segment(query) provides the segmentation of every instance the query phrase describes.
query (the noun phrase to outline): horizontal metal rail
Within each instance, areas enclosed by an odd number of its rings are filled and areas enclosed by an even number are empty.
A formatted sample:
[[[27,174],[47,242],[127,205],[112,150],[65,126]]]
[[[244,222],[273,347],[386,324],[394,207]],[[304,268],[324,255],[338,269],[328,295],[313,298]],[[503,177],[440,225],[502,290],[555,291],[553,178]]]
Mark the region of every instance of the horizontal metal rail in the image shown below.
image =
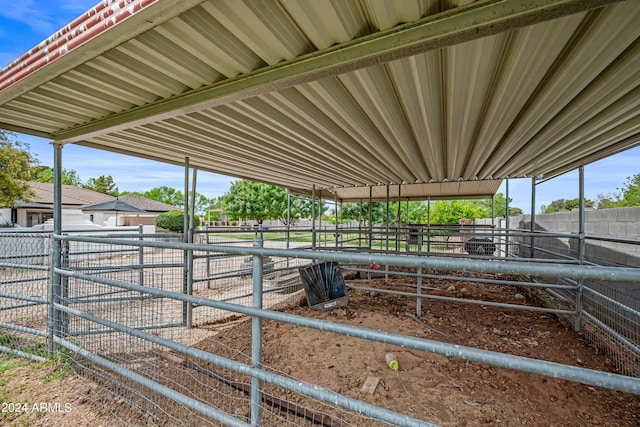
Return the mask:
[[[49,254],[47,253],[39,253],[37,254],[19,254],[4,256],[0,257],[0,260],[4,260],[23,259],[44,258],[49,258]],[[3,236],[0,235],[0,237],[5,237]]]
[[[432,424],[370,404],[324,389],[254,367],[219,356],[154,335],[91,315],[59,304],[55,304],[56,308],[71,315],[85,319],[153,343],[166,347],[184,354],[234,371],[239,373],[263,380],[290,390],[334,405],[339,401],[343,403],[342,407],[401,427],[434,427]]]
[[[0,228],[0,236],[5,237],[16,237],[20,238],[31,237],[45,238],[52,234],[52,230],[40,230],[22,229],[18,228],[12,229]]]
[[[158,297],[146,295],[147,296],[133,296],[111,297],[93,297],[95,296],[77,297],[69,298],[65,300],[69,303],[80,304],[92,303],[107,302],[139,301],[144,301],[149,300],[158,299]]]
[[[628,339],[620,334],[616,331],[605,324],[589,313],[584,311],[582,315],[594,324],[605,331],[613,337],[623,343],[624,343],[627,348],[640,357],[640,348],[637,344],[632,342]]]
[[[15,349],[0,345],[0,352],[14,355],[23,358],[32,360],[38,362],[46,362],[48,359],[44,357],[33,354]]]
[[[94,250],[82,251],[76,251],[68,252],[68,256],[72,259],[84,255],[96,255],[97,257],[102,254],[107,254],[109,257],[115,254],[133,253],[137,253],[138,248],[128,248],[130,249],[108,250],[104,250],[98,251]]]
[[[640,378],[636,378],[535,359],[435,341],[337,323],[279,312],[255,308],[152,288],[141,286],[119,281],[95,277],[67,271],[63,269],[55,268],[55,274],[100,283],[178,300],[185,302],[252,316],[340,334],[443,355],[541,375],[637,394],[640,394]],[[327,252],[315,253],[319,260],[332,254]],[[305,257],[314,254],[305,253]]]
[[[39,306],[37,305],[41,305],[44,303],[37,303],[33,302],[31,303],[17,304],[8,306],[4,306],[0,307],[0,311],[4,311],[16,309],[21,308]]]
[[[177,263],[172,263],[162,264],[159,263],[155,264],[134,264],[111,266],[113,265],[97,266],[79,266],[81,267],[72,266],[66,267],[71,270],[86,271],[95,271],[100,273],[111,272],[118,272],[130,270],[152,269],[159,268],[157,269],[166,268],[181,268],[185,265]]]
[[[66,336],[77,336],[98,335],[102,335],[100,334],[119,332],[112,328],[107,329],[101,328],[103,329],[71,331]],[[166,323],[168,324],[156,325],[143,326],[132,328],[138,330],[153,330],[175,328],[185,326],[181,323]],[[152,298],[157,298],[156,296]]]
[[[31,302],[41,304],[45,304],[48,302],[47,299],[43,298],[36,297],[23,295],[13,294],[0,292],[0,298],[6,298],[11,299]]]
[[[438,300],[461,303],[495,307],[519,310],[542,312],[566,315],[577,315],[576,311],[563,310],[559,309],[550,309],[542,307],[533,306],[529,306],[518,304],[501,303],[483,300],[476,300],[443,296],[426,294],[421,294],[410,292],[367,287],[351,285],[347,285],[349,288],[367,291],[372,291],[397,295],[414,297],[418,298]]]
[[[529,262],[517,261],[484,260],[438,257],[402,256],[354,253],[350,252],[318,251],[310,251],[294,249],[260,248],[193,244],[183,243],[137,241],[121,241],[81,236],[53,236],[54,239],[109,244],[135,245],[145,247],[153,247],[185,250],[225,252],[238,255],[246,255],[271,256],[310,259],[320,259],[331,261],[369,264],[376,263],[383,265],[393,265],[405,267],[414,267],[468,271],[527,275],[545,277],[568,277],[579,279],[633,283],[640,283],[640,268],[609,267],[603,266],[582,266],[550,264],[534,264]]]
[[[415,273],[411,272],[402,272],[390,270],[389,273],[390,276],[399,276],[418,277],[443,280],[460,281],[485,284],[493,284],[515,286],[546,288],[553,288],[569,290],[575,290],[579,287],[572,285],[561,285],[546,283],[528,282],[478,278],[469,277],[451,276]],[[358,268],[346,267],[350,271],[354,271],[376,273],[380,273],[380,270],[375,270],[364,268]]]
[[[54,342],[72,352],[80,355],[92,362],[98,365],[108,369],[149,389],[159,394],[177,402],[228,426],[237,427],[251,427],[251,426],[226,413],[187,396],[172,389],[149,379],[139,374],[125,368],[117,364],[66,341],[59,337],[54,336]]]
[[[636,310],[617,301],[593,289],[589,285],[585,285],[583,289],[585,293],[589,293],[607,303],[613,305],[629,314],[634,316],[640,319],[640,311]]]
[[[39,330],[18,325],[8,323],[4,322],[0,322],[0,327],[24,333],[42,337],[48,337],[48,333],[44,331]]]
[[[17,284],[29,283],[36,282],[40,282],[44,280],[48,280],[51,278],[48,276],[41,276],[39,277],[23,278],[7,280],[0,280],[0,285]]]
[[[50,266],[46,265],[36,265],[26,264],[6,263],[0,263],[0,267],[3,268],[9,268],[22,269],[31,270],[48,271]]]

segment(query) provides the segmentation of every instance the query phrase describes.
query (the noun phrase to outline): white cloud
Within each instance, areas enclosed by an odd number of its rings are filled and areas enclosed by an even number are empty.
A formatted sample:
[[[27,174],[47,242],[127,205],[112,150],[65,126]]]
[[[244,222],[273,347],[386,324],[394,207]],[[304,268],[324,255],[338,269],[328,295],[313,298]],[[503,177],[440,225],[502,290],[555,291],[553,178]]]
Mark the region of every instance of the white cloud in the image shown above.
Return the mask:
[[[56,25],[52,12],[44,7],[47,5],[55,5],[59,2],[34,2],[33,0],[11,1],[0,0],[0,16],[20,23],[30,28],[32,32],[42,36],[42,40],[47,37],[59,29]]]

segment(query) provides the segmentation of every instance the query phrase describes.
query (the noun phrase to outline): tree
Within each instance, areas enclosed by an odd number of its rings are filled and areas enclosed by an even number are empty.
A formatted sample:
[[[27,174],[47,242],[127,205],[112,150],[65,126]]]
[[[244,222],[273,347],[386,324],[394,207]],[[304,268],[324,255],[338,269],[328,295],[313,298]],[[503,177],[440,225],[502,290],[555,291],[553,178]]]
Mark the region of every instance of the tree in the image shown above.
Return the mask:
[[[90,178],[83,187],[97,192],[114,196],[118,196],[118,188],[114,182],[113,177],[109,176],[101,176],[97,178]]]
[[[50,183],[54,183],[54,168],[47,166],[37,166],[31,179],[32,182]],[[78,187],[83,187],[82,182],[77,172],[74,170],[62,169],[62,184],[66,185],[70,185]]]
[[[163,203],[179,208],[184,208],[184,196],[182,192],[173,188],[165,186],[153,188],[145,192],[121,192],[120,195],[123,195],[132,193],[145,198]],[[221,198],[208,198],[202,194],[196,193],[195,202],[195,212],[201,215],[207,215],[210,210],[220,210]],[[216,220],[212,216],[212,220]]]
[[[35,194],[29,189],[28,180],[32,175],[34,166],[37,162],[32,156],[28,150],[29,146],[16,140],[14,134],[0,130],[0,207],[14,207],[18,200],[29,201]]]
[[[506,204],[507,200],[503,193],[497,193],[494,197],[494,215],[497,217],[504,217],[506,213]],[[491,218],[491,199],[483,200],[477,202],[483,206],[483,211],[481,218]],[[509,207],[509,216],[515,216],[522,215],[523,212],[521,208],[510,206]],[[511,204],[513,200],[509,197],[509,204]]]
[[[618,188],[620,194],[616,203],[618,207],[625,207],[640,206],[640,174],[636,174],[629,177],[628,176],[623,188]]]
[[[355,202],[351,203],[342,203],[342,217],[343,221],[348,220],[360,221],[363,225],[373,225],[369,223],[369,211],[371,207],[371,216],[373,224],[380,224],[386,222],[386,212],[385,203],[379,202],[364,202],[366,203]]]
[[[568,200],[560,199],[552,201],[550,205],[541,205],[541,213],[545,214],[561,212],[568,212],[579,208],[580,204],[580,198],[576,198]],[[594,202],[589,199],[585,199],[584,202],[585,207],[594,207]]]
[[[607,194],[598,194],[596,201],[597,205],[597,209],[606,209],[618,207],[616,205],[616,201],[615,195],[609,193]]]
[[[600,209],[616,208],[627,207],[640,206],[640,174],[636,174],[627,178],[622,188],[617,188],[617,193],[599,194],[597,198],[597,208]]]
[[[166,186],[162,186],[160,187],[156,187],[141,194],[139,194],[143,197],[173,206],[180,207],[184,207],[184,194],[177,190]]]
[[[285,225],[287,221],[288,201],[286,192],[284,188],[247,180],[241,180],[233,183],[228,191],[223,197],[223,212],[233,220],[255,220],[260,224],[269,219],[278,219]],[[311,214],[313,203],[308,197],[291,197],[291,219],[307,217]],[[316,214],[321,215],[326,209],[322,201],[316,200]]]
[[[438,221],[447,221],[446,224],[457,224],[461,217],[473,219],[482,218],[490,218],[492,212],[490,199],[485,200],[463,201],[439,201],[431,202],[431,223],[441,223]],[[389,211],[389,223],[427,223],[429,209],[427,202],[415,201],[409,202],[408,219],[407,214],[406,202],[400,202],[400,217],[398,221],[398,201],[390,202]],[[369,218],[369,203],[362,203],[362,217],[360,217],[361,203],[345,203],[342,212],[343,220],[356,220],[360,219],[366,224]],[[372,218],[374,223],[380,224],[386,222],[386,204],[382,202],[373,202],[372,209]],[[496,216],[504,216],[506,211],[506,198],[501,192],[494,197],[494,212]],[[514,216],[522,215],[522,209],[510,206],[509,215]],[[442,216],[447,210],[451,213],[450,217]],[[510,197],[509,202],[513,201]]]
[[[483,207],[480,203],[472,201],[456,200],[448,200],[444,201],[431,202],[431,223],[433,224],[450,225],[459,224],[460,219],[465,218],[475,219],[478,218],[486,217]],[[423,217],[421,222],[425,223],[427,222],[427,218]]]

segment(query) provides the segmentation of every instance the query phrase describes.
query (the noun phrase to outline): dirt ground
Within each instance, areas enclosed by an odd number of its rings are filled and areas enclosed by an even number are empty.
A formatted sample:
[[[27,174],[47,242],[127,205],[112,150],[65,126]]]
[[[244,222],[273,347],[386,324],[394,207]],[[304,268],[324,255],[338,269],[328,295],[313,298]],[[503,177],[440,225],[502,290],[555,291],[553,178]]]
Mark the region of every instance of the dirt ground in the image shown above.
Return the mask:
[[[640,396],[633,395],[458,359],[273,322],[264,321],[264,365],[270,369],[307,382],[438,425],[449,426],[500,425],[509,426],[640,426]],[[304,303],[287,308],[287,312],[363,327],[600,370],[615,372],[612,363],[554,315],[432,300],[424,300],[422,317],[415,319],[415,299],[372,291],[349,290],[349,305],[327,312],[310,311]],[[9,390],[1,401],[70,402],[73,409],[70,413],[4,414],[1,425],[64,426],[96,426],[123,425],[122,417],[112,417],[119,404],[116,398],[107,405],[97,407],[91,395],[96,393],[95,385],[75,375],[60,380],[42,381],[46,375],[25,367],[17,367],[2,374],[3,390]],[[533,301],[513,287],[433,280],[424,281],[432,294],[534,305]],[[240,349],[250,348],[250,322],[233,322],[195,346],[213,350],[220,341]],[[386,283],[381,278],[361,285],[371,287],[382,286],[408,291],[416,279],[396,278]],[[361,390],[369,377],[379,378],[379,383],[371,395]],[[397,372],[387,368],[385,354],[394,353],[400,366]],[[147,425],[146,419],[127,420],[127,425]],[[349,421],[342,425],[370,425]]]

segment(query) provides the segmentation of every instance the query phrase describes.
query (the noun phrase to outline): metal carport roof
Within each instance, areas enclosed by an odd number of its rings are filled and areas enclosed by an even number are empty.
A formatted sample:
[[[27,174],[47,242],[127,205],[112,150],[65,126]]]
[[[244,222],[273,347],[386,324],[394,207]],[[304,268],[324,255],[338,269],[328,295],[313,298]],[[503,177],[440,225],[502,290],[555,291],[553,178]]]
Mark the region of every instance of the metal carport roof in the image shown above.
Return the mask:
[[[474,197],[496,193],[501,178],[554,176],[638,144],[640,129],[640,8],[637,1],[568,0],[432,1],[328,1],[144,0],[135,2],[103,2],[4,69],[0,78],[0,128],[174,164],[184,163],[201,170],[277,184],[305,194],[312,189],[347,200],[369,198],[370,186],[403,185],[399,194],[412,198],[450,196]]]

